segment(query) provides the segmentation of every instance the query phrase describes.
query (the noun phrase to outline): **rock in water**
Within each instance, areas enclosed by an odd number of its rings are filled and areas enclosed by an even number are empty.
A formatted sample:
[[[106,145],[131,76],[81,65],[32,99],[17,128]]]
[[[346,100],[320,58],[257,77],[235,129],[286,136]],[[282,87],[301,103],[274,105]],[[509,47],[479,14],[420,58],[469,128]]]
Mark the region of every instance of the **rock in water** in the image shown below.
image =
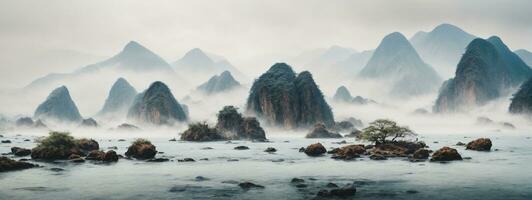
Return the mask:
[[[4,172],[18,170],[33,168],[39,166],[30,163],[13,160],[9,158],[5,157],[0,157],[0,172]]]
[[[27,156],[31,154],[31,149],[27,149],[18,147],[13,147],[12,146],[11,151],[15,156]]]
[[[514,94],[510,104],[509,111],[510,113],[521,114],[532,114],[532,78],[531,78],[521,85],[519,90]]]
[[[257,140],[261,141],[266,140],[265,133],[257,119],[253,117],[243,117],[237,110],[234,106],[225,106],[217,115],[218,120],[217,121],[216,129],[221,133],[222,133],[225,139],[237,140],[240,139]]]
[[[442,147],[442,148],[433,153],[432,157],[430,161],[445,161],[462,160],[462,158],[461,156],[456,149],[448,147]]]
[[[210,128],[209,125],[204,122],[203,123],[199,123],[189,124],[188,129],[184,132],[181,135],[181,140],[188,141],[194,141],[198,142],[211,141],[223,140],[225,138],[218,131],[216,128]]]
[[[71,98],[68,89],[64,86],[62,86],[52,91],[52,92],[43,103],[40,104],[35,111],[34,118],[39,119],[49,119],[58,120],[66,122],[80,122],[82,119],[77,107]]]
[[[338,133],[334,132],[330,132],[323,123],[318,123],[316,124],[315,124],[311,131],[306,135],[306,138],[340,138],[343,136]]]
[[[119,78],[113,85],[110,90],[107,98],[102,109],[98,114],[101,115],[105,115],[123,113],[125,114],[133,102],[134,99],[138,92],[123,78]]]
[[[156,148],[150,141],[143,139],[136,139],[138,140],[134,141],[125,154],[128,157],[132,157],[141,160],[150,159],[155,157],[156,153],[157,153]]]
[[[492,142],[491,141],[489,138],[480,138],[478,139],[477,139],[468,143],[466,147],[467,150],[486,151],[490,151],[492,146]]]
[[[332,112],[323,95],[314,81],[311,74],[307,71],[301,72],[296,78],[296,75],[290,66],[284,63],[277,63],[271,67],[268,71],[260,76],[254,83],[251,89],[247,102],[247,111],[255,114],[259,117],[264,119],[269,124],[294,129],[294,128],[311,126],[318,122],[321,122],[328,126],[334,125],[334,120]]]
[[[375,78],[390,81],[392,85],[391,94],[398,96],[405,96],[425,94],[436,90],[441,81],[441,79],[435,70],[423,61],[409,42],[401,33],[395,32],[386,36],[381,42],[371,58],[360,73],[360,76],[368,78]]]
[[[16,126],[19,127],[33,127],[34,125],[34,121],[29,117],[22,117],[16,120]]]
[[[229,71],[225,71],[220,74],[221,75],[216,75],[212,77],[205,83],[204,83],[197,88],[200,91],[206,94],[212,94],[230,90],[240,86],[239,82],[235,80]]]
[[[434,107],[434,112],[449,112],[466,110],[472,107],[483,105],[490,101],[500,97],[509,88],[517,86],[529,78],[532,74],[532,70],[516,55],[507,48],[498,37],[493,36],[486,40],[478,38],[472,41],[468,46],[457,67],[455,77],[444,82],[440,90],[438,98]]]
[[[322,154],[326,153],[326,150],[324,146],[320,143],[310,144],[307,148],[304,149],[304,153],[308,155],[309,156],[313,156],[313,157],[322,155]]]
[[[138,96],[129,110],[128,115],[129,119],[143,123],[149,123],[157,125],[161,125],[163,124],[170,125],[179,121],[187,121],[187,116],[181,106],[174,97],[169,88],[163,83],[158,81],[151,84],[149,88]]]

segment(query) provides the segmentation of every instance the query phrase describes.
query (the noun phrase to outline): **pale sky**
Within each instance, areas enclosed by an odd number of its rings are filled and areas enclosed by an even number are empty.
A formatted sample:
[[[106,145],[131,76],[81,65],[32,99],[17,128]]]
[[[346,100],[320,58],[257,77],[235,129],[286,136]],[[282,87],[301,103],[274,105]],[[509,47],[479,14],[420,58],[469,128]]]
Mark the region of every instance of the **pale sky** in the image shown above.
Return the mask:
[[[336,45],[362,50],[375,48],[383,37],[389,33],[399,31],[409,37],[419,30],[429,31],[440,23],[450,23],[458,26],[470,33],[482,37],[497,35],[512,49],[532,49],[532,0],[448,0],[444,1],[406,0],[377,1],[301,0],[296,1],[280,0],[255,1],[251,0],[201,0],[179,1],[168,0],[148,1],[123,1],[95,0],[85,1],[63,0],[0,0],[0,88],[23,87],[32,80],[51,72],[68,72],[111,56],[119,52],[128,41],[135,40],[163,57],[170,63],[192,48],[198,47],[225,57],[244,72],[251,72],[263,70],[273,63],[308,50]]]

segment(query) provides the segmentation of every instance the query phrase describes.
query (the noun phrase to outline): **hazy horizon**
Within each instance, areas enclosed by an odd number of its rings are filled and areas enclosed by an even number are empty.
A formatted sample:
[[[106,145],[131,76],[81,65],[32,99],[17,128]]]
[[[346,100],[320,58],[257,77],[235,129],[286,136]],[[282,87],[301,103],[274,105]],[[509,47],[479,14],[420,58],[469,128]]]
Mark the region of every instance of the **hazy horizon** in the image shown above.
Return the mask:
[[[530,1],[453,1],[425,3],[421,1],[405,1],[269,1],[265,2],[249,1],[159,1],[155,3],[139,1],[98,1],[82,2],[60,1],[1,1],[0,6],[0,71],[1,89],[22,88],[37,78],[53,72],[67,73],[84,66],[111,57],[120,51],[126,43],[132,40],[138,42],[170,62],[177,60],[189,50],[196,47],[225,57],[244,73],[253,76],[261,73],[275,62],[280,62],[309,50],[337,45],[362,51],[375,48],[386,34],[397,31],[402,33],[409,38],[418,31],[429,31],[439,24],[446,23],[455,25],[470,33],[480,37],[500,36],[511,49],[532,49],[532,40],[526,36],[532,35],[532,21],[528,20]]]

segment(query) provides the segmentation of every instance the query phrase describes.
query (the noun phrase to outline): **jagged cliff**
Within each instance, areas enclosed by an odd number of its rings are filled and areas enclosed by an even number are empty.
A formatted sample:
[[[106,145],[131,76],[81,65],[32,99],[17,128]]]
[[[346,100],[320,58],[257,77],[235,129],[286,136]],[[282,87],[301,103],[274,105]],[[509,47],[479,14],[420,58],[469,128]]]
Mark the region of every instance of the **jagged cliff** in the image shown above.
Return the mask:
[[[137,94],[137,91],[123,78],[119,78],[113,85],[110,90],[107,98],[102,109],[99,113],[99,115],[106,115],[116,113],[122,113],[127,112],[127,110],[131,105],[134,99]]]
[[[284,63],[276,63],[265,73],[260,76],[254,83],[251,89],[247,102],[247,111],[251,112],[264,119],[268,124],[280,126],[287,128],[294,128],[311,126],[318,122],[322,122],[328,126],[332,126],[334,122],[333,114],[329,106],[324,99],[322,94],[309,72],[305,71],[297,75],[295,73],[290,66]]]
[[[44,119],[42,120],[50,119],[57,120],[65,122],[80,122],[82,119],[77,107],[73,101],[70,95],[68,90],[64,85],[52,91],[45,101],[38,106],[34,114],[34,119]]]
[[[446,81],[441,87],[439,96],[433,109],[436,112],[441,112],[464,111],[471,107],[482,105],[501,96],[507,89],[519,85],[531,75],[531,69],[503,44],[499,37],[491,37],[486,40],[478,38],[472,41],[468,46],[457,67],[455,77]]]
[[[522,84],[519,90],[514,94],[510,105],[509,110],[511,113],[522,114],[532,114],[532,78],[529,79],[529,80]]]
[[[143,123],[149,123],[157,125],[166,124],[172,124],[178,121],[186,121],[188,117],[181,106],[174,97],[169,88],[163,83],[158,81],[151,84],[147,90],[137,96],[128,112],[128,119]]]

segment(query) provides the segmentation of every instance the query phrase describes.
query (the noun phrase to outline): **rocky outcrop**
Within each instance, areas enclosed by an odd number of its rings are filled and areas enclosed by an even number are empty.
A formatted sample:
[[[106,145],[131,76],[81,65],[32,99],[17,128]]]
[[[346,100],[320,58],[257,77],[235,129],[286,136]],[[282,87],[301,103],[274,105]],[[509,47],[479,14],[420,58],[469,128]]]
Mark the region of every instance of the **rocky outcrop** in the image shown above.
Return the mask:
[[[26,156],[31,155],[31,149],[27,149],[18,147],[13,147],[12,146],[11,151],[13,154],[13,155],[18,156]]]
[[[13,160],[9,158],[5,157],[0,157],[0,172],[4,172],[11,171],[27,169],[35,167],[39,166],[37,165],[25,162]]]
[[[143,139],[138,139],[132,143],[133,144],[128,147],[128,149],[125,154],[128,157],[132,157],[141,160],[149,159],[154,158],[157,152],[156,148],[150,141]]]
[[[64,85],[52,91],[45,101],[38,106],[35,112],[34,117],[36,119],[48,119],[57,120],[65,122],[77,122],[79,123],[82,119],[77,107],[70,96],[68,89]]]
[[[490,101],[500,97],[505,93],[507,89],[519,85],[531,76],[532,70],[516,55],[507,48],[498,37],[491,37],[486,40],[478,38],[474,40],[468,45],[466,50],[457,66],[455,77],[446,81],[441,87],[438,98],[434,107],[434,112],[449,112],[464,111],[477,106],[482,106]]]
[[[216,75],[210,78],[207,82],[201,85],[196,89],[206,94],[213,94],[230,90],[240,86],[240,83],[234,79],[234,78],[229,71],[225,71],[220,74],[221,75]]]
[[[316,156],[320,156],[327,152],[324,146],[320,143],[310,144],[306,149],[305,147],[304,152],[306,155],[315,157]]]
[[[119,130],[133,131],[140,130],[140,128],[134,125],[126,123],[122,123],[124,124],[119,124],[121,125],[117,126],[118,131]]]
[[[242,139],[263,141],[266,140],[265,133],[257,119],[253,117],[243,117],[234,106],[225,106],[217,115],[217,122],[216,129],[221,133],[222,133],[225,139],[235,140]]]
[[[80,125],[83,127],[98,127],[98,123],[93,118],[89,118],[87,119],[83,119]]]
[[[113,116],[122,114],[126,114],[134,99],[138,92],[123,78],[119,78],[113,85],[110,90],[107,98],[102,109],[98,114],[104,116],[112,115]]]
[[[94,160],[108,162],[117,162],[119,158],[117,154],[114,150],[110,150],[106,152],[97,150],[92,150],[94,151],[89,152],[85,159],[88,160]]]
[[[365,145],[357,144],[355,145],[349,145],[342,147],[335,151],[333,156],[332,157],[332,158],[337,159],[347,160],[351,160],[355,158],[357,158],[366,153]]]
[[[296,76],[291,67],[284,63],[277,63],[271,67],[268,71],[260,76],[254,83],[251,89],[247,102],[247,111],[254,114],[263,119],[267,124],[279,126],[292,129],[295,128],[312,126],[316,123],[321,122],[328,126],[334,125],[334,119],[331,109],[325,100],[323,95],[314,81],[311,74],[306,71],[302,72]]]
[[[306,138],[340,138],[343,136],[338,133],[334,132],[330,132],[323,123],[318,123],[316,124],[315,124],[311,131],[306,135]]]
[[[77,147],[83,153],[79,155],[83,155],[86,154],[89,152],[100,149],[99,148],[99,143],[96,141],[92,139],[81,138],[83,139],[78,139],[74,141]]]
[[[147,123],[157,125],[170,125],[179,122],[186,121],[188,118],[181,106],[174,97],[169,88],[163,83],[159,81],[152,83],[148,89],[137,97],[134,102],[128,113],[128,119],[142,123]]]
[[[532,78],[528,80],[520,86],[519,90],[514,94],[511,100],[511,103],[509,107],[509,111],[510,113],[519,114],[528,114],[528,115],[532,114]]]
[[[490,151],[492,146],[492,143],[490,139],[488,138],[480,138],[470,142],[466,145],[466,149],[468,150],[485,151]]]
[[[442,148],[434,152],[430,161],[447,161],[462,160],[462,158],[461,156],[456,149],[448,147],[442,147]]]
[[[430,155],[430,150],[426,149],[419,149],[415,151],[412,156],[411,159],[422,160],[428,159]]]
[[[434,69],[423,61],[409,42],[401,33],[396,32],[388,35],[383,39],[364,68],[360,71],[360,76],[367,78],[377,79],[389,81],[392,85],[390,93],[396,96],[407,96],[425,94],[437,90],[437,88],[441,83],[441,79]]]
[[[84,155],[80,148],[75,139],[67,133],[55,132],[51,132],[49,136],[41,140],[36,147],[32,149],[31,154],[31,159],[56,160],[63,160],[68,158],[71,154]]]
[[[210,128],[208,124],[204,122],[203,123],[199,123],[189,124],[188,129],[181,134],[181,140],[188,141],[194,141],[199,142],[212,141],[223,140],[225,139],[221,133],[215,128]]]

